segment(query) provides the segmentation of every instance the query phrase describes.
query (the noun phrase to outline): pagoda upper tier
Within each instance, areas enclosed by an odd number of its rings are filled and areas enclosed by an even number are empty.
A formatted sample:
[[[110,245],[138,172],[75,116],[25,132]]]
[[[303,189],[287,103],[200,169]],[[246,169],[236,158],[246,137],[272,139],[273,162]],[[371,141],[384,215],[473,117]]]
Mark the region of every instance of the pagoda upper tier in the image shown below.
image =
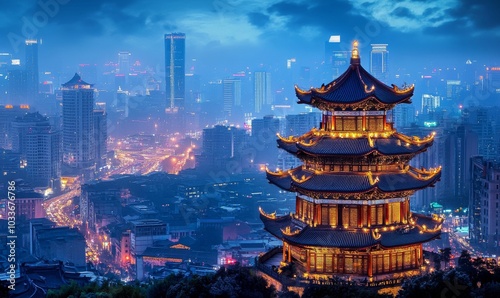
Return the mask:
[[[296,94],[299,100],[298,103],[307,104],[318,108],[322,110],[387,110],[393,108],[395,104],[404,103],[411,103],[411,99],[414,89],[413,85],[401,89],[394,85],[390,87],[385,84],[374,77],[363,68],[360,64],[360,59],[358,54],[357,43],[355,43],[351,58],[350,67],[339,77],[326,85],[323,84],[320,88],[311,88],[307,91],[295,86]]]
[[[432,186],[440,179],[441,173],[441,168],[426,170],[417,169],[407,165],[402,169],[398,171],[364,172],[339,172],[321,171],[308,169],[303,165],[287,171],[281,171],[275,172],[267,171],[267,178],[270,182],[287,191],[295,191],[308,196],[321,199],[332,198],[361,198],[370,199],[369,193],[375,194],[375,196],[392,197],[407,196],[412,194],[417,190],[426,188]]]
[[[434,133],[425,138],[411,137],[395,132],[372,133],[364,132],[329,132],[312,130],[302,136],[285,138],[278,136],[278,146],[288,152],[298,156],[304,154],[316,157],[350,156],[355,157],[363,157],[371,154],[376,155],[393,156],[408,155],[412,157],[416,154],[423,152],[432,145],[434,137]]]

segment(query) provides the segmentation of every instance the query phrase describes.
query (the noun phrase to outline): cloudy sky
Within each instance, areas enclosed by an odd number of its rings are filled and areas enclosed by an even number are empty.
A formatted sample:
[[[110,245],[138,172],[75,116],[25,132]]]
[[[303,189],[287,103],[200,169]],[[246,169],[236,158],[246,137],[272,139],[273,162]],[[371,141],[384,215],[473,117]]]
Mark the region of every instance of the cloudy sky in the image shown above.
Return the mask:
[[[9,52],[22,57],[22,40],[26,37],[43,38],[43,47],[39,50],[42,67],[75,67],[79,63],[101,63],[107,60],[116,60],[117,51],[130,51],[135,59],[139,59],[151,64],[163,65],[163,34],[171,32],[185,32],[187,37],[187,54],[189,58],[197,58],[197,64],[213,67],[249,66],[257,63],[282,65],[286,59],[296,57],[299,64],[310,65],[324,58],[324,43],[330,35],[341,35],[341,40],[347,47],[353,39],[358,39],[361,45],[361,58],[368,57],[369,43],[388,43],[392,65],[410,68],[416,65],[440,66],[464,63],[466,59],[475,59],[486,64],[500,64],[500,1],[492,0],[311,0],[97,0],[24,0],[16,1],[0,0],[0,51]]]

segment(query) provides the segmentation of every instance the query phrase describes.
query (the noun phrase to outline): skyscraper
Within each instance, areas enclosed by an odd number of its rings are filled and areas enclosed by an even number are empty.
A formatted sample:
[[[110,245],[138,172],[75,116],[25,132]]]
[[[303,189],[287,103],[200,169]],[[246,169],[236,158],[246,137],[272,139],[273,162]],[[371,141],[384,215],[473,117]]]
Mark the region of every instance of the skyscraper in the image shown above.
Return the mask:
[[[128,75],[130,71],[130,59],[131,53],[129,52],[119,52],[118,55],[118,69],[117,73],[121,74]]]
[[[241,80],[233,79],[224,79],[223,82],[223,108],[225,116],[229,116],[229,117],[234,115],[234,108],[237,106],[241,106]]]
[[[94,110],[94,125],[95,145],[96,147],[95,151],[96,157],[96,170],[106,166],[107,141],[107,115],[104,110]]]
[[[165,61],[166,83],[166,94],[167,102],[166,106],[171,109],[180,108],[180,109],[184,108],[185,90],[185,33],[171,33],[169,34],[165,34]]]
[[[388,78],[388,66],[387,62],[389,53],[387,49],[388,44],[371,44],[372,48],[371,52],[370,69],[371,74],[375,77],[383,82],[386,82]]]
[[[271,79],[271,74],[268,72],[258,71],[254,73],[254,113],[261,113],[266,107],[270,107],[273,102],[272,98]]]
[[[94,117],[93,110],[94,102],[92,85],[83,81],[79,75],[75,74],[71,80],[62,85],[63,95],[63,160],[65,164],[71,168],[78,169],[85,169],[93,167],[95,163],[95,146],[94,123]]]
[[[38,65],[38,44],[41,44],[41,40],[33,39],[27,39],[25,42],[26,46],[25,51],[26,63],[25,61],[26,79],[26,87],[27,103],[34,103],[38,95],[39,74]]]
[[[326,75],[327,73],[327,81],[340,76],[347,66],[349,62],[350,57],[349,52],[341,47],[341,35],[332,35],[326,43],[325,41],[325,65],[327,68]]]
[[[37,112],[35,113],[29,113],[15,119],[11,124],[12,130],[12,143],[13,151],[21,154],[21,161],[26,170],[28,180],[34,187],[57,187],[57,182],[61,174],[60,132],[53,130],[48,119]]]

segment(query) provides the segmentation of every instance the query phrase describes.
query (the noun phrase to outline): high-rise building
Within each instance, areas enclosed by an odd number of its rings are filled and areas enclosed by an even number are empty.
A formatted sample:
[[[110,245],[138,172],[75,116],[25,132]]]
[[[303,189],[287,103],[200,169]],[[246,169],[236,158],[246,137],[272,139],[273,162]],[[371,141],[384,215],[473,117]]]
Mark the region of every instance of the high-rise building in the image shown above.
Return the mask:
[[[26,78],[26,84],[27,102],[30,104],[34,104],[38,96],[39,78],[38,53],[38,45],[41,44],[41,40],[33,39],[28,39],[25,41],[26,47],[26,60],[25,64]]]
[[[131,53],[129,52],[119,52],[118,55],[118,66],[117,73],[121,74],[128,75],[130,71],[130,61]]]
[[[426,94],[422,94],[422,106],[421,113],[423,114],[427,114],[431,113],[436,112],[439,107],[440,107],[441,101],[441,97],[437,95]]]
[[[61,141],[60,132],[53,129],[48,119],[37,112],[27,114],[14,120],[11,125],[11,135],[13,151],[21,154],[21,163],[26,170],[27,179],[34,187],[54,187],[58,188],[58,183],[61,173]]]
[[[268,252],[257,260],[259,267],[272,265],[265,261],[275,257],[281,259],[283,266],[293,264],[296,269],[296,275],[308,279],[326,280],[336,277],[368,284],[372,281],[384,281],[399,276],[419,274],[424,263],[423,244],[440,236],[443,219],[410,212],[410,196],[418,190],[433,186],[440,179],[441,169],[417,169],[408,164],[415,155],[422,153],[432,146],[434,134],[421,138],[410,137],[396,131],[386,120],[387,112],[398,104],[409,102],[414,91],[413,86],[405,89],[392,88],[373,77],[361,65],[356,41],[353,47],[350,66],[341,77],[321,87],[304,90],[295,88],[299,103],[310,105],[324,111],[320,126],[302,135],[278,139],[278,146],[301,159],[304,164],[289,170],[267,171],[267,179],[278,187],[296,194],[296,212],[280,216],[275,213],[269,214],[260,209],[261,217],[266,230],[283,242],[283,246]]]
[[[266,111],[272,105],[273,101],[271,85],[271,74],[268,72],[258,71],[254,73],[254,113],[260,113]]]
[[[185,91],[185,41],[186,37],[184,33],[171,33],[164,36],[165,42],[165,57],[166,89],[166,94],[167,100],[166,107],[172,109],[184,109]]]
[[[445,142],[445,157],[443,162],[444,170],[442,176],[442,183],[444,188],[445,202],[451,205],[462,206],[467,206],[468,200],[470,181],[470,158],[478,154],[478,136],[467,125],[458,125],[446,133]]]
[[[27,97],[27,75],[26,70],[22,68],[19,64],[14,64],[16,65],[12,65],[8,73],[8,90],[7,99],[10,104],[16,105],[25,104],[29,104]]]
[[[471,189],[469,203],[469,234],[471,243],[482,245],[494,254],[500,253],[500,242],[499,223],[500,217],[499,213],[500,185],[500,164],[494,161],[485,159],[482,156],[472,157],[470,166],[471,174]]]
[[[242,157],[242,150],[244,149],[244,145],[247,141],[247,136],[245,130],[234,127],[230,127],[218,125],[212,128],[207,128],[203,130],[202,141],[202,152],[196,159],[196,167],[203,169],[210,169],[214,170],[219,169],[225,169],[225,168],[230,160],[237,161]]]
[[[477,136],[477,154],[489,159],[495,159],[500,161],[500,121],[498,121],[498,116],[500,112],[500,107],[470,107],[462,110],[462,122],[470,128]]]
[[[326,43],[325,41],[325,65],[327,68],[326,73],[326,77],[327,81],[329,81],[340,76],[347,66],[349,62],[349,51],[342,48],[341,39],[341,35],[332,35]]]
[[[93,168],[95,165],[95,147],[94,120],[94,92],[92,85],[83,81],[79,75],[75,74],[71,80],[62,85],[63,93],[63,160],[64,164],[71,168],[80,170]]]
[[[106,166],[107,140],[107,113],[103,110],[94,110],[94,123],[95,147],[95,153],[96,171]]]
[[[383,82],[387,82],[388,78],[388,55],[389,53],[387,49],[388,44],[372,44],[370,66],[370,73],[375,77]]]
[[[230,117],[234,115],[235,107],[241,107],[241,80],[235,79],[224,79],[223,82],[223,108],[225,116]]]
[[[255,155],[253,162],[259,164],[269,164],[270,168],[275,168],[278,157],[278,149],[275,143],[275,137],[280,131],[280,119],[273,116],[266,116],[260,119],[256,119],[252,120],[251,141],[252,146],[255,150]]]

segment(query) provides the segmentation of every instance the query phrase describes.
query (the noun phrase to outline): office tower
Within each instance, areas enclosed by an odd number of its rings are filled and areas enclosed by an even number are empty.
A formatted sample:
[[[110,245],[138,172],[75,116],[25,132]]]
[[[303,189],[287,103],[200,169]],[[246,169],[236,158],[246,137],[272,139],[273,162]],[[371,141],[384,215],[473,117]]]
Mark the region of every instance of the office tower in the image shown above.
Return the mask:
[[[285,118],[285,131],[284,136],[300,135],[305,133],[310,130],[311,127],[319,127],[319,123],[321,122],[321,113],[315,112],[309,113],[304,113],[292,115],[287,115]]]
[[[444,169],[441,180],[444,188],[445,202],[452,206],[467,206],[468,202],[467,198],[469,194],[470,178],[470,158],[474,156],[478,155],[478,136],[467,125],[459,125],[446,132],[445,147],[445,156],[443,164]]]
[[[414,122],[415,124],[415,109],[413,105],[398,105],[393,109],[393,113],[392,122],[394,123],[394,127],[398,129],[403,129],[401,128],[410,127]]]
[[[271,73],[267,72],[258,71],[254,73],[254,112],[259,113],[264,112],[269,109],[273,102],[271,84]]]
[[[27,180],[33,187],[54,187],[59,188],[58,183],[61,173],[61,141],[60,132],[53,129],[48,119],[37,112],[27,114],[14,120],[11,125],[12,134],[11,135],[13,151],[21,154],[21,163],[26,170],[27,176]]]
[[[8,89],[9,83],[8,78],[9,70],[11,63],[12,57],[10,53],[0,53],[0,104],[4,104],[7,103]]]
[[[11,128],[12,122],[18,117],[20,117],[29,112],[30,112],[30,105],[16,105],[8,104],[6,105],[0,105],[0,148],[8,149],[12,149],[12,139],[11,135],[12,131]]]
[[[167,100],[166,107],[172,109],[184,109],[185,91],[185,39],[186,37],[184,33],[172,33],[164,35],[165,43],[165,52],[166,92]]]
[[[17,62],[12,65],[8,73],[8,90],[7,99],[9,104],[17,105],[22,104],[27,104],[31,103],[27,97],[27,89],[28,91],[27,82],[27,74],[25,69],[23,69]]]
[[[41,44],[41,40],[33,39],[28,39],[25,41],[26,47],[26,60],[25,64],[26,78],[26,84],[27,102],[32,105],[36,100],[38,96],[39,79],[38,60],[38,45]]]
[[[207,128],[203,130],[202,139],[202,151],[196,160],[196,167],[200,169],[218,170],[222,169],[227,170],[230,172],[235,169],[226,169],[229,161],[235,161],[242,165],[241,161],[242,155],[245,149],[245,144],[247,144],[247,136],[245,130],[234,127],[230,127],[218,125],[212,128]]]
[[[500,94],[500,66],[496,66],[492,67],[487,67],[486,70],[486,82],[488,90],[493,94]]]
[[[441,101],[441,97],[437,95],[436,96],[429,94],[423,94],[422,97],[422,106],[421,113],[424,114],[429,114],[435,112],[440,107]]]
[[[272,169],[277,165],[278,149],[275,142],[275,137],[280,131],[280,119],[273,116],[266,116],[260,119],[256,119],[252,120],[251,141],[251,145],[255,150],[255,154],[253,160],[254,164],[268,164]]]
[[[383,82],[386,82],[388,79],[388,55],[389,53],[387,49],[388,44],[372,44],[371,56],[370,65],[370,71],[372,75]]]
[[[326,280],[337,277],[353,282],[382,281],[393,278],[395,274],[419,274],[424,263],[423,244],[440,236],[443,219],[410,212],[410,196],[418,190],[433,186],[440,178],[440,169],[416,169],[409,165],[411,158],[427,150],[433,144],[434,134],[421,139],[410,137],[396,131],[386,121],[386,113],[398,104],[409,102],[414,91],[413,87],[400,90],[386,85],[373,77],[361,66],[356,41],[353,47],[350,66],[342,77],[324,86],[307,90],[295,88],[299,103],[310,105],[323,111],[321,126],[302,135],[278,139],[278,147],[302,159],[302,165],[290,170],[267,171],[267,179],[278,187],[296,194],[296,211],[279,217],[276,213],[269,214],[260,208],[260,216],[266,230],[283,242],[283,246],[259,257],[257,266],[265,266],[268,258],[279,258],[283,265],[293,264],[296,269],[296,275],[318,280]],[[372,101],[374,97],[381,100]],[[374,86],[369,89],[363,86]]]
[[[128,75],[130,71],[130,63],[131,53],[129,52],[119,52],[118,55],[118,66],[117,73],[120,74]]]
[[[63,95],[63,160],[64,164],[71,168],[79,170],[92,168],[95,164],[95,150],[94,117],[93,111],[94,103],[94,92],[92,85],[83,81],[79,75],[75,74],[71,80],[62,85]]]
[[[477,153],[487,159],[493,159],[500,160],[500,121],[498,121],[498,116],[500,113],[500,107],[470,107],[462,110],[462,122],[470,128],[477,136]]]
[[[241,80],[235,79],[224,79],[223,82],[223,109],[225,116],[230,117],[234,115],[235,107],[241,107]]]
[[[471,181],[471,187],[469,203],[469,235],[471,243],[483,245],[490,252],[494,254],[500,253],[500,240],[499,227],[498,223],[500,219],[499,211],[500,187],[500,163],[486,159],[480,156],[477,156],[470,159]]]
[[[326,43],[325,41],[325,66],[327,67],[326,72],[326,78],[328,82],[335,78],[341,75],[346,68],[349,62],[349,51],[342,48],[341,43],[341,35],[332,35]]]
[[[94,110],[93,115],[94,113],[94,123],[95,145],[95,153],[96,169],[98,170],[106,166],[107,141],[107,115],[104,110]]]

